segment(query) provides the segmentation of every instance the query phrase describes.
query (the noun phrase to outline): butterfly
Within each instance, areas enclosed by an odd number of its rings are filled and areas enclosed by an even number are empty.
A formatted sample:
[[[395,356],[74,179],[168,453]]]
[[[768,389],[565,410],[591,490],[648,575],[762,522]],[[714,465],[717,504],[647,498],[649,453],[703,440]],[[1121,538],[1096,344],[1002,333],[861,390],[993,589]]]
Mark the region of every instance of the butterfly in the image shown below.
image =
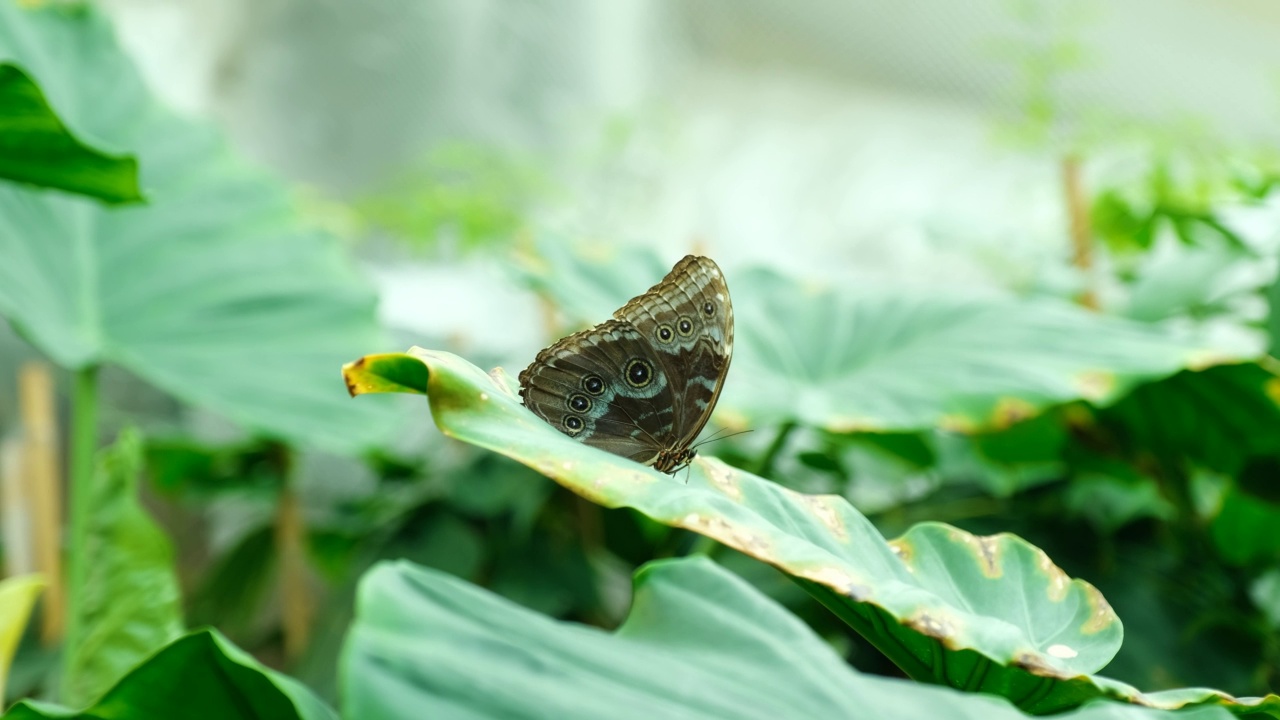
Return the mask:
[[[673,474],[690,463],[696,452],[691,446],[707,422],[720,395],[733,352],[733,313],[728,287],[718,266],[709,258],[691,255],[682,258],[658,284],[628,302],[604,323],[562,339],[540,352],[519,377],[521,399],[528,409],[565,434],[587,444]]]

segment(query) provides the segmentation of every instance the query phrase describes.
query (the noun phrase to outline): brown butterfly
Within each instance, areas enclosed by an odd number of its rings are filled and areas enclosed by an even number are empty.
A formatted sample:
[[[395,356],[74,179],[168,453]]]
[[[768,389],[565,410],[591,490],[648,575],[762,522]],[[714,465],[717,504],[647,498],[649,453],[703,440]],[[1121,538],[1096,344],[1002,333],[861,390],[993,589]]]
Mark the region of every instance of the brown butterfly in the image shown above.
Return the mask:
[[[690,255],[679,261],[660,283],[626,303],[612,318],[595,327],[564,338],[539,353],[534,361],[519,375],[521,399],[531,411],[566,434],[585,443],[672,474],[690,463],[696,452],[691,445],[706,424],[720,395],[733,352],[733,316],[728,287],[718,266],[709,258]]]

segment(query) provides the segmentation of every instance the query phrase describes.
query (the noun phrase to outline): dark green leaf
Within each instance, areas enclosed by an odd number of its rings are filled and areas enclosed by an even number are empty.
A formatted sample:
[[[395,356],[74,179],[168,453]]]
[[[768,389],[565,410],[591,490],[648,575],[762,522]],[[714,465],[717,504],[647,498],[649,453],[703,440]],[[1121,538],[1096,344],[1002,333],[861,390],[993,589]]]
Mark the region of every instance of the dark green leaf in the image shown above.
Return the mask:
[[[211,720],[336,720],[337,715],[297,681],[266,668],[213,630],[196,632],[178,639],[132,671],[90,708],[80,711],[35,701],[21,701],[5,714],[6,720],[33,720],[37,718],[83,720],[155,720],[159,718],[199,718]]]
[[[1106,463],[1078,473],[1065,493],[1064,502],[1067,510],[1072,514],[1083,517],[1102,533],[1112,533],[1130,523],[1143,518],[1172,519],[1175,513],[1172,504],[1161,495],[1159,487],[1155,481],[1134,471],[1132,467],[1122,463]]]
[[[0,63],[0,178],[32,185],[86,195],[110,203],[124,203],[142,200],[137,181],[137,161],[132,157],[105,153],[78,140],[63,123],[47,102],[41,89],[27,73],[15,63]]]
[[[1227,562],[1237,565],[1247,565],[1257,563],[1274,563],[1280,560],[1280,506],[1242,493],[1233,487],[1224,494],[1220,509],[1211,526],[1211,535],[1219,552]]]
[[[1121,401],[1099,413],[1099,422],[1119,438],[1130,453],[1149,453],[1166,462],[1180,463],[1186,460],[1229,475],[1239,472],[1250,456],[1280,453],[1280,434],[1274,431],[1280,424],[1280,378],[1260,365],[1243,364],[1215,367],[1199,372],[1186,371],[1161,381],[1141,386]]]

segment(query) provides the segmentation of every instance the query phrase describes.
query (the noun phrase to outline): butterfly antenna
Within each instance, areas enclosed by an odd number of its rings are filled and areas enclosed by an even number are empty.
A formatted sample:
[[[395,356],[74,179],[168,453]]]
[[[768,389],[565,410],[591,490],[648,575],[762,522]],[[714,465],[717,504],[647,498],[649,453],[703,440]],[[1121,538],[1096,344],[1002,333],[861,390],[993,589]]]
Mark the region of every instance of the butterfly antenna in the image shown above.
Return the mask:
[[[717,436],[724,432],[725,432],[729,429],[727,427],[723,427],[718,429],[713,433],[705,439],[698,444],[700,445],[717,439]],[[728,435],[724,437],[729,437]],[[722,437],[718,439],[723,439]]]
[[[692,446],[691,450],[697,448],[710,443],[727,439],[739,435],[751,432],[754,430],[752,429],[738,431],[721,437],[716,437],[720,431]]]

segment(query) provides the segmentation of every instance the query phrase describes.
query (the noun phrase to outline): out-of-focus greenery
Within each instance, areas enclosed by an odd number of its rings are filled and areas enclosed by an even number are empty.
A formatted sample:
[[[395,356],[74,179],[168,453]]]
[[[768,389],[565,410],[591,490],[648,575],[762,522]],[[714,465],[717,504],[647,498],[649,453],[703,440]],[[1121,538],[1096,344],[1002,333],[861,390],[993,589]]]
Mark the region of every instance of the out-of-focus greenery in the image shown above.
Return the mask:
[[[137,154],[150,205],[126,210],[6,185],[0,196],[0,312],[28,342],[79,380],[72,461],[80,469],[104,439],[93,425],[97,368],[118,366],[171,394],[179,407],[213,409],[249,432],[223,441],[176,431],[123,435],[73,492],[91,512],[72,550],[88,568],[73,610],[81,626],[61,676],[30,628],[10,671],[9,698],[56,697],[63,705],[24,699],[9,716],[131,718],[204,710],[209,717],[335,717],[339,698],[348,717],[523,711],[531,717],[598,716],[606,706],[639,716],[700,710],[751,717],[873,708],[878,717],[1023,717],[1023,712],[1071,711],[1070,717],[1153,717],[1190,704],[1178,717],[1280,716],[1280,698],[1237,702],[1194,687],[1263,696],[1280,683],[1280,373],[1280,321],[1275,242],[1239,219],[1274,205],[1275,157],[1213,141],[1200,132],[1129,126],[1111,139],[1063,116],[1051,92],[1055,77],[1088,61],[1067,36],[1012,51],[1027,72],[1023,148],[1073,154],[1083,166],[1101,291],[1095,312],[1049,297],[968,298],[813,287],[768,267],[732,267],[740,343],[716,426],[754,431],[700,449],[719,457],[675,481],[570,442],[511,403],[476,400],[503,388],[457,357],[402,380],[431,396],[440,425],[481,448],[438,437],[393,448],[390,407],[343,398],[339,363],[388,350],[374,325],[372,297],[334,242],[301,224],[282,185],[243,166],[210,128],[175,118],[153,103],[92,10],[25,12],[0,3],[0,59],[31,60],[5,68],[30,110],[32,99],[60,149],[46,169],[73,169],[106,157],[74,142],[81,130]],[[644,247],[582,253],[571,239],[535,232],[538,212],[561,191],[541,164],[481,145],[449,144],[353,207],[366,231],[411,239],[425,252],[484,251],[509,262],[525,287],[572,325],[599,321],[671,265]],[[25,623],[31,580],[21,601],[0,605],[4,633]],[[110,112],[83,99],[111,86]],[[534,240],[512,255],[507,241],[527,231]],[[1024,22],[1041,23],[1035,2],[1020,5]],[[177,638],[184,625],[217,627]],[[17,106],[0,91],[0,116]],[[787,693],[760,692],[784,678]]]
[[[354,215],[372,229],[389,234],[412,247],[420,249],[450,247],[462,252],[508,245],[523,226],[533,208],[553,195],[553,185],[540,165],[528,159],[520,159],[514,153],[476,144],[459,142],[444,145],[433,150],[422,160],[394,175],[384,188],[366,195],[353,203]]]

